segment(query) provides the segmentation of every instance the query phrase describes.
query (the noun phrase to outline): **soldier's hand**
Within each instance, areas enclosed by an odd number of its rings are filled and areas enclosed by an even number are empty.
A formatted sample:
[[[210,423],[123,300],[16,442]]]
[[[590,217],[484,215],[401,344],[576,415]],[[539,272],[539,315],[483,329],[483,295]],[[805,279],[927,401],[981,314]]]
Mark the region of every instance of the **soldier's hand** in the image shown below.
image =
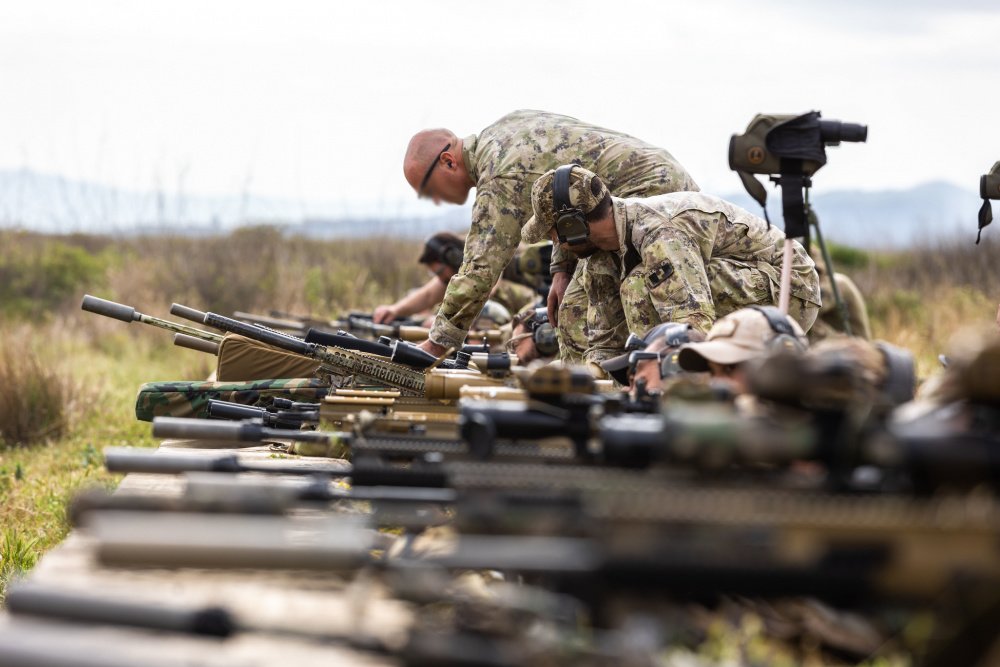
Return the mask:
[[[445,353],[448,349],[443,346],[439,345],[429,339],[417,346],[421,349],[437,357],[438,357]]]
[[[549,321],[554,326],[558,326],[558,310],[570,281],[571,275],[566,272],[559,272],[552,275],[552,280],[547,299],[547,306]]]
[[[382,305],[375,308],[373,312],[373,321],[377,324],[382,324],[391,323],[397,316],[397,311],[392,305]]]

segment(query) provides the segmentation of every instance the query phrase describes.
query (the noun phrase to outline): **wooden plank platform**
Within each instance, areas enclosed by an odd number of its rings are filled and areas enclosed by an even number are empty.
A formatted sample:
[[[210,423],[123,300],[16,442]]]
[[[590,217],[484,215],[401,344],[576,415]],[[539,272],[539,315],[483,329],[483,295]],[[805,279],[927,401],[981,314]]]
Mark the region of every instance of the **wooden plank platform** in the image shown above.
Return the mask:
[[[412,616],[406,604],[389,598],[379,583],[352,581],[333,575],[288,571],[107,568],[96,562],[92,540],[81,530],[73,530],[61,544],[46,554],[31,572],[27,581],[70,591],[82,591],[138,601],[197,606],[221,606],[236,614],[242,623],[343,636],[375,636],[394,643],[401,642]],[[328,643],[267,633],[243,633],[223,641],[116,627],[97,627],[28,619],[0,613],[0,664],[88,665],[148,664],[155,665],[396,665],[393,659]],[[181,477],[132,473],[123,479],[117,493],[177,496],[183,491]],[[262,463],[273,460],[274,454],[267,446],[200,449],[184,441],[165,441],[159,450],[210,455],[237,453],[249,462]],[[329,459],[282,458],[281,465],[329,465]],[[47,652],[48,662],[29,660],[32,652]]]

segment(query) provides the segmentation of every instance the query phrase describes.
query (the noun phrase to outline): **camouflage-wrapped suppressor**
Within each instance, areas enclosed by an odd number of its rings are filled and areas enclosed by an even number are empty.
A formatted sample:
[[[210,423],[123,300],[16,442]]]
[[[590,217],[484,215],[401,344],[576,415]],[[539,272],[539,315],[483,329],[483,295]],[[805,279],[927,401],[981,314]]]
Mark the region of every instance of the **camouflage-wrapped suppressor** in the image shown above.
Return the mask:
[[[135,321],[165,329],[173,332],[216,343],[221,342],[222,335],[206,331],[158,318],[146,315],[137,311],[133,307],[85,294],[81,303],[81,309],[90,312],[128,323]]]

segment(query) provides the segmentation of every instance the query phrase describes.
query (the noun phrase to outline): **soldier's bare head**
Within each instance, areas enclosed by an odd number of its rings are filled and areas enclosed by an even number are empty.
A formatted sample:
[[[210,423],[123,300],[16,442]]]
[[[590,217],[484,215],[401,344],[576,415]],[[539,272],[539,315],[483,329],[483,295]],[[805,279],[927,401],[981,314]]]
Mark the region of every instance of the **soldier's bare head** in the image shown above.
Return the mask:
[[[420,197],[432,199],[437,204],[443,202],[463,204],[466,200],[473,184],[462,158],[462,141],[450,130],[438,128],[424,130],[414,135],[409,142],[404,158],[403,169],[406,180]]]

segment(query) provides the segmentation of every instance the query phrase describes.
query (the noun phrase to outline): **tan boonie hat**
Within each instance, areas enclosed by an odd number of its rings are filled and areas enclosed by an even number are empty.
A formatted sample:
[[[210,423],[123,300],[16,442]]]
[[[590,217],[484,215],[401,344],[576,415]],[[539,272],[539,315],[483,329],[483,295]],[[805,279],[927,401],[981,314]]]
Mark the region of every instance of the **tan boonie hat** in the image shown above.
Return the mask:
[[[550,230],[555,223],[555,216],[552,187],[555,170],[550,170],[535,181],[531,193],[533,216],[522,228],[521,239],[527,243],[535,243],[548,239]],[[569,184],[569,195],[570,205],[578,209],[584,214],[589,213],[610,193],[600,178],[595,178],[596,174],[580,166],[574,166],[570,173]]]
[[[762,312],[754,308],[744,308],[717,320],[711,328],[704,342],[692,343],[682,346],[679,352],[678,361],[681,368],[687,371],[702,372],[709,370],[708,361],[724,365],[737,364],[765,355],[769,352],[775,339],[782,335],[773,328],[767,316]],[[790,324],[798,340],[804,348],[807,345],[805,335],[800,325],[791,318],[785,318]]]

